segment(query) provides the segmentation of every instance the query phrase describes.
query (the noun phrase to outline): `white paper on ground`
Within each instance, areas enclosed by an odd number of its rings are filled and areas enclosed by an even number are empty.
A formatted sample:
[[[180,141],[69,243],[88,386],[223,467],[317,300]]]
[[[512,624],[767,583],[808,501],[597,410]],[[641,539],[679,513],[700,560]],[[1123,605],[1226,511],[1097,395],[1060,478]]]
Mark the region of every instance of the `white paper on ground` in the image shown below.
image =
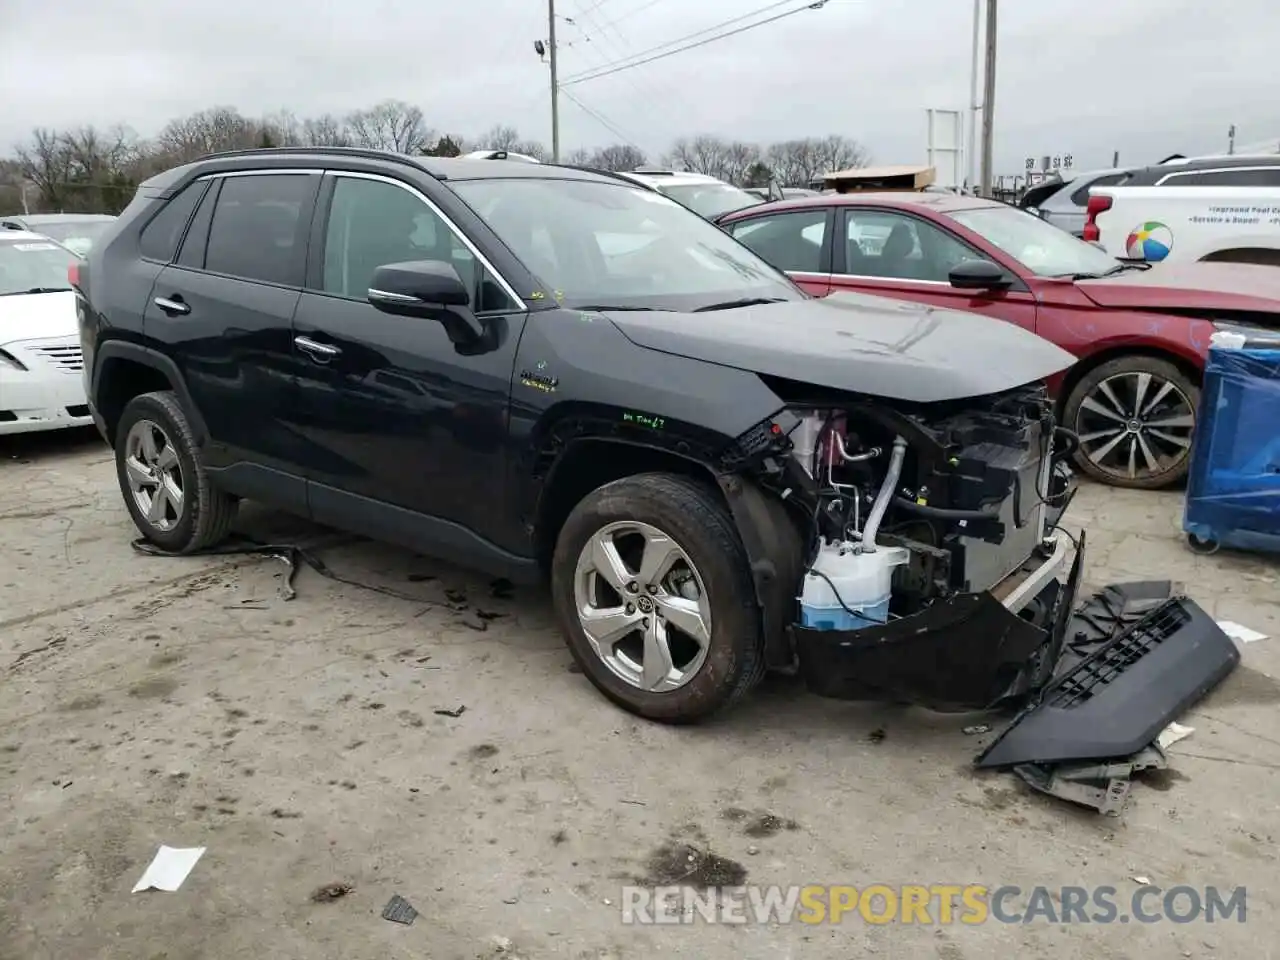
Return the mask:
[[[170,892],[177,891],[204,852],[206,848],[173,848],[162,845],[143,875],[135,885],[132,892],[154,889]]]
[[[1166,750],[1175,743],[1189,736],[1194,732],[1194,728],[1182,725],[1176,722],[1171,722],[1161,733],[1157,738],[1156,743],[1162,750]]]
[[[1267,635],[1231,621],[1218,621],[1217,625],[1231,638],[1241,643],[1249,643],[1267,639]]]

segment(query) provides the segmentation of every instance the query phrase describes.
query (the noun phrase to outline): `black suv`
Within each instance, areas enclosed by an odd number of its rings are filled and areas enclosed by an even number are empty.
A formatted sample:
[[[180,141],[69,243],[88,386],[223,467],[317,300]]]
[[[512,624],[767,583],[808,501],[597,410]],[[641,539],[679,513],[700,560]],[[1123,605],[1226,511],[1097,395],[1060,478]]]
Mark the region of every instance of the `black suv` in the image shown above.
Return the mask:
[[[671,200],[609,174],[553,165],[320,148],[246,151],[212,156],[152,177],[74,275],[88,395],[98,428],[115,451],[123,499],[143,537],[174,554],[205,550],[226,536],[240,497],[525,583],[550,577],[556,611],[575,659],[605,695],[639,715],[672,722],[702,718],[744,694],[767,668],[800,668],[818,693],[970,703],[1016,686],[1007,644],[954,683],[948,665],[971,640],[1025,629],[1052,643],[1067,551],[1050,534],[1069,486],[1042,380],[1072,364],[1070,355],[1016,326],[974,315],[849,294],[814,300],[728,235]],[[821,556],[864,557],[895,548],[910,556],[895,567],[888,616],[846,602]],[[827,621],[796,599],[829,586]],[[952,652],[929,663],[929,637]]]

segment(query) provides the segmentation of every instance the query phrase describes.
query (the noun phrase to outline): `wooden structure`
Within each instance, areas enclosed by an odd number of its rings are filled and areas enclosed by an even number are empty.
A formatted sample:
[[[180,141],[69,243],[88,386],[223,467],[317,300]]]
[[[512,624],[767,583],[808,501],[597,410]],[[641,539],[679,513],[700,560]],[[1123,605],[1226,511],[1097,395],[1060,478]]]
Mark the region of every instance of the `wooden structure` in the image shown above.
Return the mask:
[[[846,169],[826,173],[823,177],[824,187],[842,193],[861,191],[902,191],[919,192],[936,182],[936,169],[930,166],[908,165],[897,165]]]

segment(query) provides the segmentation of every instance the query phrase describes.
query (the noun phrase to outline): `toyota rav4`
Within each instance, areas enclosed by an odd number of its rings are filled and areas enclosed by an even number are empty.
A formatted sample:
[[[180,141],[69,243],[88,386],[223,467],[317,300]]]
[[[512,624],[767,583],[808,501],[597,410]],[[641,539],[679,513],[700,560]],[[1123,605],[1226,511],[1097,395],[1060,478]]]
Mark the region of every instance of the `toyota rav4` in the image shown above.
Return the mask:
[[[240,497],[520,582],[550,581],[555,612],[576,662],[605,696],[640,716],[671,722],[701,719],[742,697],[768,668],[799,670],[819,694],[912,700],[939,709],[984,707],[1043,688],[1059,660],[1084,558],[1053,531],[1070,493],[1071,436],[1056,426],[1042,381],[1072,364],[1071,355],[1017,326],[981,316],[852,293],[814,299],[727,234],[679,204],[622,177],[548,164],[403,156],[353,148],[253,150],[207,157],[144,182],[112,235],[73,270],[91,413],[114,451],[123,500],[143,537],[172,554],[206,550],[226,537]]]

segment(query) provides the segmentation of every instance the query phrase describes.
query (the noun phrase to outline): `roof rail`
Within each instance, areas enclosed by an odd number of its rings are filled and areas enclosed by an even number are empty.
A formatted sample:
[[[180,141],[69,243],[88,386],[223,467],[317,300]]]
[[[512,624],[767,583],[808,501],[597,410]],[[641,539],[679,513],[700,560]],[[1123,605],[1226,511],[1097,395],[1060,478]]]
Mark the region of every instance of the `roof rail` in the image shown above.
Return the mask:
[[[340,155],[388,161],[414,167],[419,170],[425,170],[440,179],[440,175],[431,170],[417,158],[410,155],[362,147],[336,146],[288,146],[284,147],[259,147],[224,151],[203,155],[190,162],[201,162],[210,160],[261,155]],[[430,159],[424,155],[423,160]]]
[[[621,181],[627,185],[657,192],[655,188],[650,185],[631,178],[624,172],[614,171],[603,168],[599,168],[588,165],[564,163],[557,164],[544,162],[543,166],[571,169],[591,173]]]

